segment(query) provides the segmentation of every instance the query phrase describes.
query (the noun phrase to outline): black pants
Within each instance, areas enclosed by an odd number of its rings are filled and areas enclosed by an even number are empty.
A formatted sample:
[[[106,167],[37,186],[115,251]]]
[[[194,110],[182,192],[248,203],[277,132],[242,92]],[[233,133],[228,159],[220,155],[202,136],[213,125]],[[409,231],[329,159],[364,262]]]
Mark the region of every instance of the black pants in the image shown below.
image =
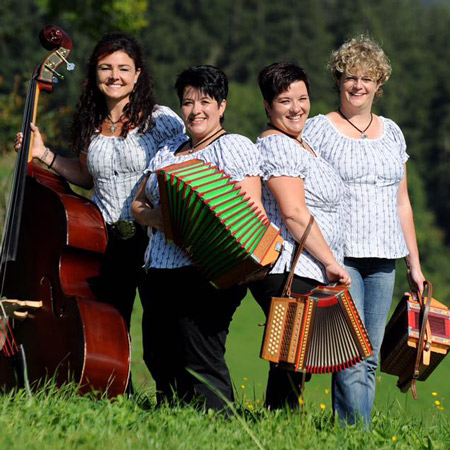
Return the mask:
[[[270,410],[279,409],[288,406],[295,409],[299,405],[298,401],[301,393],[301,387],[303,383],[303,374],[300,372],[287,371],[280,368],[275,364],[271,363],[268,376],[265,404]],[[270,309],[271,298],[280,296],[287,279],[288,273],[282,274],[272,274],[261,280],[250,284],[249,287],[255,299],[261,307],[267,319]],[[295,275],[292,284],[292,293],[302,294],[310,292],[313,288],[320,284],[318,281],[310,279],[299,277]]]
[[[102,260],[99,277],[92,281],[92,288],[98,299],[103,302],[111,304],[120,312],[126,323],[128,331],[130,328],[130,321],[137,289],[138,287],[141,299],[148,294],[148,285],[145,278],[145,272],[142,267],[144,263],[144,253],[148,243],[148,238],[143,228],[138,226],[135,234],[132,238],[125,240],[119,238],[114,233],[110,232],[110,227],[108,227],[108,243],[107,248]]]
[[[229,402],[234,400],[233,390],[228,368],[225,361],[225,349],[226,339],[233,314],[246,294],[246,286],[239,286],[226,290],[216,290],[193,266],[176,269],[149,269],[147,276],[147,282],[151,290],[151,297],[144,299],[143,334],[144,360],[156,383],[158,403],[166,402],[173,403],[177,398],[188,402],[199,399],[202,406],[219,410],[226,409],[226,404],[208,385],[218,390]],[[187,367],[199,375],[204,381],[199,380],[188,372]]]

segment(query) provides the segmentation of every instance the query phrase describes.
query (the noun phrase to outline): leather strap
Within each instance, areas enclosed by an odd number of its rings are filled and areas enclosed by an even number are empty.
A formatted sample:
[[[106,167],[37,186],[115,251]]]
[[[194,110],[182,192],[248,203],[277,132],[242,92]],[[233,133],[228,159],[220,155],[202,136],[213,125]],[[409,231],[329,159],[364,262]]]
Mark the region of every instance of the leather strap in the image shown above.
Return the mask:
[[[422,318],[419,338],[417,346],[417,352],[413,375],[412,374],[411,391],[415,400],[417,398],[416,383],[420,373],[420,366],[422,362],[422,358],[429,359],[430,353],[432,335],[431,334],[431,328],[428,319],[433,293],[433,287],[430,281],[425,281],[423,295],[418,290],[416,294],[421,307],[421,314]]]
[[[296,247],[296,252],[292,263],[290,272],[282,292],[281,297],[291,297],[291,292],[292,284],[294,276],[295,268],[302,253],[305,245],[306,240],[310,232],[314,222],[314,217],[310,214],[310,219],[308,224],[301,238]]]

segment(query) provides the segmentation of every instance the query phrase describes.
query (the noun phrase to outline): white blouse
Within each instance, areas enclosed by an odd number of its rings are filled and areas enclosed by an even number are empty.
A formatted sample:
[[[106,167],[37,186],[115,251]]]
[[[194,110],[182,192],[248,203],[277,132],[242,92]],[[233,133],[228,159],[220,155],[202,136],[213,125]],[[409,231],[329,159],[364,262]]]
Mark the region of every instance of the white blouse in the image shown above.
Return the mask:
[[[404,137],[399,127],[390,119],[380,117],[384,130],[378,139],[358,139],[350,138],[340,133],[326,116],[320,115],[308,120],[305,127],[304,136],[310,141],[320,154],[325,159],[335,168],[349,189],[349,201],[346,212],[346,223],[345,256],[355,257],[399,258],[409,254],[406,245],[399,218],[398,207],[398,193],[399,183],[405,176],[404,165],[409,158]]]
[[[257,146],[261,152],[263,172],[263,180],[267,180],[273,177],[285,176],[302,178],[304,182],[305,198],[306,205],[309,211],[314,217],[325,239],[338,263],[343,264],[343,206],[346,194],[345,186],[336,172],[326,161],[319,156],[315,157],[296,143],[292,138],[282,135],[273,134],[257,140]],[[264,182],[263,187],[263,202],[269,219],[281,229],[281,235],[284,240],[284,248],[271,273],[282,273],[290,270],[295,250],[295,241],[284,223],[276,200]],[[313,257],[308,251],[304,250],[295,269],[295,274],[304,277],[327,283],[326,273],[322,264]]]
[[[153,113],[154,125],[147,133],[143,134],[136,129],[131,130],[126,138],[97,134],[92,138],[87,153],[87,164],[94,181],[94,187],[92,199],[99,208],[105,221],[110,224],[120,219],[133,220],[130,209],[133,200],[145,170],[158,149],[167,139],[184,132],[184,126],[182,121],[170,108],[158,105]]]
[[[214,164],[221,170],[230,175],[231,180],[237,182],[241,181],[247,176],[260,176],[260,160],[257,148],[248,138],[235,134],[225,134],[205,148],[194,153],[176,157],[175,152],[188,138],[184,136],[178,136],[169,141],[156,155],[151,162],[147,171],[150,175],[146,185],[145,192],[150,202],[155,206],[159,205],[159,193],[156,170],[169,165],[179,163],[193,159],[197,159]],[[184,250],[172,243],[166,242],[164,233],[158,230],[151,236],[151,228],[149,227],[150,242],[145,255],[145,268],[161,268],[168,269],[177,268],[194,264]]]

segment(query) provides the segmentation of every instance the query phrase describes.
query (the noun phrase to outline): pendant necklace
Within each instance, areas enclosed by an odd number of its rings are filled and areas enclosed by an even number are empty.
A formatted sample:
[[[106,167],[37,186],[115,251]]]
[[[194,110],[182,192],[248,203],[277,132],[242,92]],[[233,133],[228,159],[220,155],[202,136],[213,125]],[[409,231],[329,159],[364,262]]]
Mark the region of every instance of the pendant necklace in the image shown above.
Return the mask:
[[[300,139],[297,137],[288,133],[272,124],[273,123],[267,123],[267,126],[273,129],[278,131],[283,134],[297,141],[302,147],[306,149],[306,148],[304,145],[303,139],[301,136]]]
[[[117,128],[117,124],[121,122],[122,118],[122,115],[117,121],[113,121],[110,115],[108,113],[107,119],[109,120],[111,124],[109,127],[110,132],[114,135],[118,127]]]
[[[344,115],[340,109],[339,107],[338,109],[338,113],[351,125],[357,130],[361,133],[361,138],[365,139],[368,137],[366,133],[365,133],[369,128],[371,126],[373,119],[373,115],[371,111],[370,115],[371,115],[369,123],[365,129],[363,130],[362,130],[355,125]]]
[[[213,135],[208,136],[196,144],[194,145],[192,145],[192,138],[189,139],[190,148],[188,151],[189,154],[192,154],[200,145],[209,140],[218,134],[222,131],[226,131],[222,127],[217,131],[212,134]]]

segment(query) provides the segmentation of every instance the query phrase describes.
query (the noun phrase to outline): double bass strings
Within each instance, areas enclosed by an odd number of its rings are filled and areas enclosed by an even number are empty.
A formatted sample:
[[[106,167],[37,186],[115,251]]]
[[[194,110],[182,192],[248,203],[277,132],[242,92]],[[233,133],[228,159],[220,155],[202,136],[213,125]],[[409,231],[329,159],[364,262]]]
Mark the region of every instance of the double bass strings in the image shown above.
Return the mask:
[[[1,283],[0,290],[0,298],[2,298],[6,276],[8,261],[14,261],[16,257],[20,228],[27,168],[31,136],[30,123],[32,122],[35,108],[36,95],[38,94],[35,76],[33,76],[27,93],[26,104],[23,117],[22,126],[23,139],[21,148],[17,155],[14,169],[12,185],[3,229],[0,256]],[[10,322],[2,302],[0,300],[0,350],[2,350],[6,357],[11,357],[18,353],[19,349],[14,338]]]

